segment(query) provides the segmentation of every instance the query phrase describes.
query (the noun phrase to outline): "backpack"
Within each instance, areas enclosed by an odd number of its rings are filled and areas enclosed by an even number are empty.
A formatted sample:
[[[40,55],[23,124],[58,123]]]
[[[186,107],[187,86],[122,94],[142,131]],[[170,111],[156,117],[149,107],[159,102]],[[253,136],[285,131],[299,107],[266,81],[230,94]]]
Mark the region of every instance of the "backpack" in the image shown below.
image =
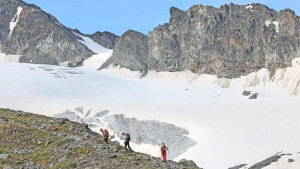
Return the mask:
[[[125,139],[126,141],[130,141],[130,136],[127,132],[127,134],[125,134]]]
[[[109,133],[108,130],[105,129],[104,132],[104,137],[109,137]]]

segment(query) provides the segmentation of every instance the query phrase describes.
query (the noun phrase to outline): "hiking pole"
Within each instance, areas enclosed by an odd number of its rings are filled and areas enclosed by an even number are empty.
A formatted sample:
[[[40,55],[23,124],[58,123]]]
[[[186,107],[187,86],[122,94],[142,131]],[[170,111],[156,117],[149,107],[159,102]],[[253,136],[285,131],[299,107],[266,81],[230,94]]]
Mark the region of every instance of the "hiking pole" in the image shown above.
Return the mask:
[[[167,149],[169,160],[172,160],[170,158],[170,154],[168,150],[169,149]]]

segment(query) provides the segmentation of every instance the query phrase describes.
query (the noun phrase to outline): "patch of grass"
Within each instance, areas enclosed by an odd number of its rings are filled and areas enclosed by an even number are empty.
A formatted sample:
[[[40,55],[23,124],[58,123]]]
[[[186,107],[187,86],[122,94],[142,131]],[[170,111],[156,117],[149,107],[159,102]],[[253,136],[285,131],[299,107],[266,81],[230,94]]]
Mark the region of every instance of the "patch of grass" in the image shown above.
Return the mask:
[[[71,160],[68,160],[63,162],[57,163],[55,165],[50,168],[51,169],[66,169],[75,168],[76,166],[75,162]]]
[[[36,138],[48,138],[52,135],[48,132],[45,132],[40,130],[35,130],[33,134],[33,137]]]
[[[142,157],[138,156],[137,156],[134,158],[138,161],[142,161],[144,159]]]
[[[53,154],[49,152],[44,150],[41,150],[35,153],[29,154],[26,157],[27,160],[31,161],[35,161],[40,164],[43,165],[47,165],[51,157],[54,156]]]
[[[31,154],[30,153],[27,157],[27,158],[32,159],[38,161],[44,160],[47,159],[53,155],[49,152],[44,150],[41,150],[35,153]]]
[[[123,147],[125,146],[118,145],[116,145],[116,149],[119,151],[126,148]]]
[[[15,164],[19,162],[20,160],[20,155],[18,154],[14,154],[8,158],[7,163],[11,164]]]
[[[90,147],[79,147],[75,148],[75,152],[76,154],[80,154],[89,153],[92,149],[92,147],[88,146]]]
[[[129,154],[124,154],[120,156],[117,157],[117,159],[125,161],[123,160],[133,160],[135,156],[136,155],[132,154],[128,153]]]
[[[12,127],[11,126],[11,125],[5,122],[1,122],[0,125],[0,130],[4,131],[2,130],[7,130]],[[2,136],[4,136],[3,134]]]
[[[59,125],[54,125],[50,127],[52,128],[50,129],[60,131],[69,132],[69,129],[63,126]]]
[[[60,146],[67,143],[71,141],[71,139],[58,139],[60,138],[57,139],[48,146],[53,147]]]
[[[14,147],[15,147],[14,144],[10,143],[6,144],[5,145],[0,147],[0,154],[3,153],[7,153],[12,152]]]

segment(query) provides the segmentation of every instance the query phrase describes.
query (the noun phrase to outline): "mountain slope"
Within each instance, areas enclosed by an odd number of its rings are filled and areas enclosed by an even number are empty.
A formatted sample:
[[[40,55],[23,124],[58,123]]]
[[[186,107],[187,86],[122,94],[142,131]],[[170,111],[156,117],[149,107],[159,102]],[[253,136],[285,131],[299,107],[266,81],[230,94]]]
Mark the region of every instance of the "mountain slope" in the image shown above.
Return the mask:
[[[182,160],[180,163],[169,161],[165,164],[159,158],[155,158],[144,154],[126,152],[124,148],[115,143],[107,145],[101,143],[102,137],[98,134],[93,132],[85,126],[78,123],[72,122],[66,119],[57,119],[44,116],[36,115],[23,112],[4,109],[0,109],[0,168],[73,168],[114,168],[118,169],[129,168],[135,169],[150,168],[187,168],[194,169],[199,168],[191,161]]]

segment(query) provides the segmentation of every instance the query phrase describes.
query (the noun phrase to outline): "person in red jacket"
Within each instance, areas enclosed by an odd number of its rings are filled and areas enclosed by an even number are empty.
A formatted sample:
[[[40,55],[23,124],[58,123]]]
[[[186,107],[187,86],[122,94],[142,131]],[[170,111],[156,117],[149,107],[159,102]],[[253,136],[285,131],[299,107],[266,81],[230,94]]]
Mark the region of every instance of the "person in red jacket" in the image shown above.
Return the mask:
[[[166,147],[164,143],[162,143],[161,149],[161,153],[163,158],[163,162],[166,162],[167,152],[168,148]]]

